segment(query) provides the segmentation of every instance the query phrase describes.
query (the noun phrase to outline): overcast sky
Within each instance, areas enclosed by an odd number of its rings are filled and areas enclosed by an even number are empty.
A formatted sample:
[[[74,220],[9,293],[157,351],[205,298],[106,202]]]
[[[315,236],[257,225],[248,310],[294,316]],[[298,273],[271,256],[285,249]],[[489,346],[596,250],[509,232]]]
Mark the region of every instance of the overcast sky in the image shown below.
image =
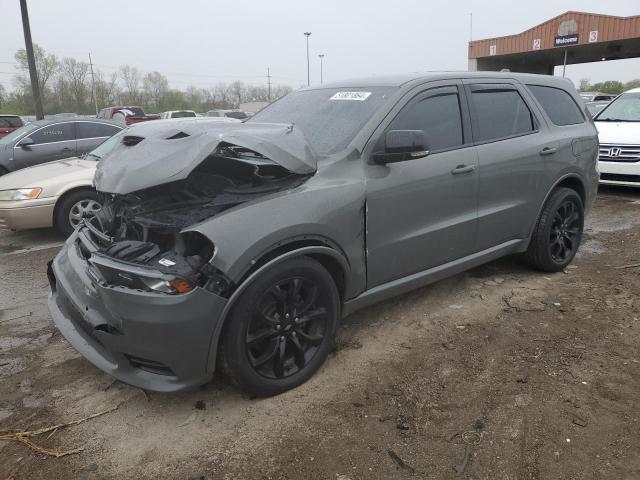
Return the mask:
[[[33,41],[60,57],[71,56],[85,60],[89,51],[99,68],[108,74],[124,63],[138,67],[143,72],[158,71],[166,75],[174,87],[183,88],[190,84],[205,87],[238,79],[251,83],[266,83],[266,71],[269,66],[274,82],[298,87],[306,82],[306,56],[304,32],[310,30],[311,74],[313,84],[319,82],[319,53],[324,53],[325,81],[365,76],[433,70],[467,70],[467,44],[470,34],[469,13],[473,11],[473,39],[518,33],[568,10],[576,10],[624,16],[640,14],[640,2],[636,0],[574,0],[463,0],[453,1],[397,0],[385,3],[368,0],[235,0],[231,1],[179,0],[28,0]],[[12,87],[13,55],[24,43],[18,0],[0,0],[0,81],[7,87]],[[624,81],[640,77],[640,59],[569,66],[567,75],[577,83],[584,76],[596,81],[615,79]]]

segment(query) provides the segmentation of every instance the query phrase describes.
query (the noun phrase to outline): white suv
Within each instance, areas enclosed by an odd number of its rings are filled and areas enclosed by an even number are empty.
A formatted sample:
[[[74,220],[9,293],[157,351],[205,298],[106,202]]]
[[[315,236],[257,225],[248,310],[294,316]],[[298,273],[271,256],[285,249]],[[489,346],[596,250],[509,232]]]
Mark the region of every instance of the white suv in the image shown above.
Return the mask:
[[[606,107],[594,118],[599,134],[600,147],[599,156],[600,183],[605,184],[631,186],[640,187],[640,87],[628,91],[619,96]]]

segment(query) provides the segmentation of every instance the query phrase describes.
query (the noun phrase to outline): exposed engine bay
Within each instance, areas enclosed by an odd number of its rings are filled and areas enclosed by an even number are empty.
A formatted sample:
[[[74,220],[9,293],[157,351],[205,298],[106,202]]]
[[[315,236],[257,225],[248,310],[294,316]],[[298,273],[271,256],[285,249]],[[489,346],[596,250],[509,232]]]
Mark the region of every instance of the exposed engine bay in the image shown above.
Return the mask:
[[[184,293],[196,286],[201,286],[226,297],[232,288],[228,280],[209,263],[215,252],[214,244],[198,231],[180,232],[186,228],[238,205],[272,193],[296,187],[305,181],[310,175],[296,174],[254,151],[222,141],[213,152],[184,179],[125,194],[100,193],[102,208],[92,219],[87,219],[85,223],[94,243],[99,246],[90,261],[101,273],[101,277],[106,283],[135,288],[145,288],[150,286],[149,282],[120,273],[107,260],[112,259],[132,265],[150,268],[167,276],[163,285],[152,285],[151,290],[173,293]]]

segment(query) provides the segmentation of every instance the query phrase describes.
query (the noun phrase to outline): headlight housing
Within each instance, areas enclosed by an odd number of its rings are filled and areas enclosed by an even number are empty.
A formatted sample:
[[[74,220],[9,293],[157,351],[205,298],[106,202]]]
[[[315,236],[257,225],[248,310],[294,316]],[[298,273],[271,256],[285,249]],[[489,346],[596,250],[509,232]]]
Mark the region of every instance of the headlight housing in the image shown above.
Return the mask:
[[[42,188],[36,188],[26,188],[10,190],[0,190],[0,201],[12,201],[34,199],[38,198],[42,191]]]

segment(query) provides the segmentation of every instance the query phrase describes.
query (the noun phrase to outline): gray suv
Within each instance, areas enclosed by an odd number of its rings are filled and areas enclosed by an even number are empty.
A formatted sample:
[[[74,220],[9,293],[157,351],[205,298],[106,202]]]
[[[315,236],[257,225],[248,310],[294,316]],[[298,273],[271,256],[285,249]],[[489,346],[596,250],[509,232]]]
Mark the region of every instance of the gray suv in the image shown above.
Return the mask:
[[[257,396],[273,395],[304,383],[322,364],[331,350],[339,320],[355,310],[506,255],[520,253],[529,264],[545,273],[563,270],[572,260],[580,244],[585,214],[596,196],[598,142],[596,128],[569,82],[554,77],[486,72],[369,79],[304,89],[285,96],[242,124],[206,124],[193,119],[171,124],[151,122],[131,127],[118,146],[100,163],[94,180],[104,206],[95,218],[85,220],[49,266],[51,315],[62,334],[93,364],[123,381],[150,390],[173,391],[209,382],[217,365],[222,367],[241,388]]]
[[[78,156],[90,152],[114,134],[120,131],[122,127],[108,121],[83,118],[65,118],[62,120],[58,119],[35,121],[12,132],[0,139],[0,175],[24,168],[47,162]]]

